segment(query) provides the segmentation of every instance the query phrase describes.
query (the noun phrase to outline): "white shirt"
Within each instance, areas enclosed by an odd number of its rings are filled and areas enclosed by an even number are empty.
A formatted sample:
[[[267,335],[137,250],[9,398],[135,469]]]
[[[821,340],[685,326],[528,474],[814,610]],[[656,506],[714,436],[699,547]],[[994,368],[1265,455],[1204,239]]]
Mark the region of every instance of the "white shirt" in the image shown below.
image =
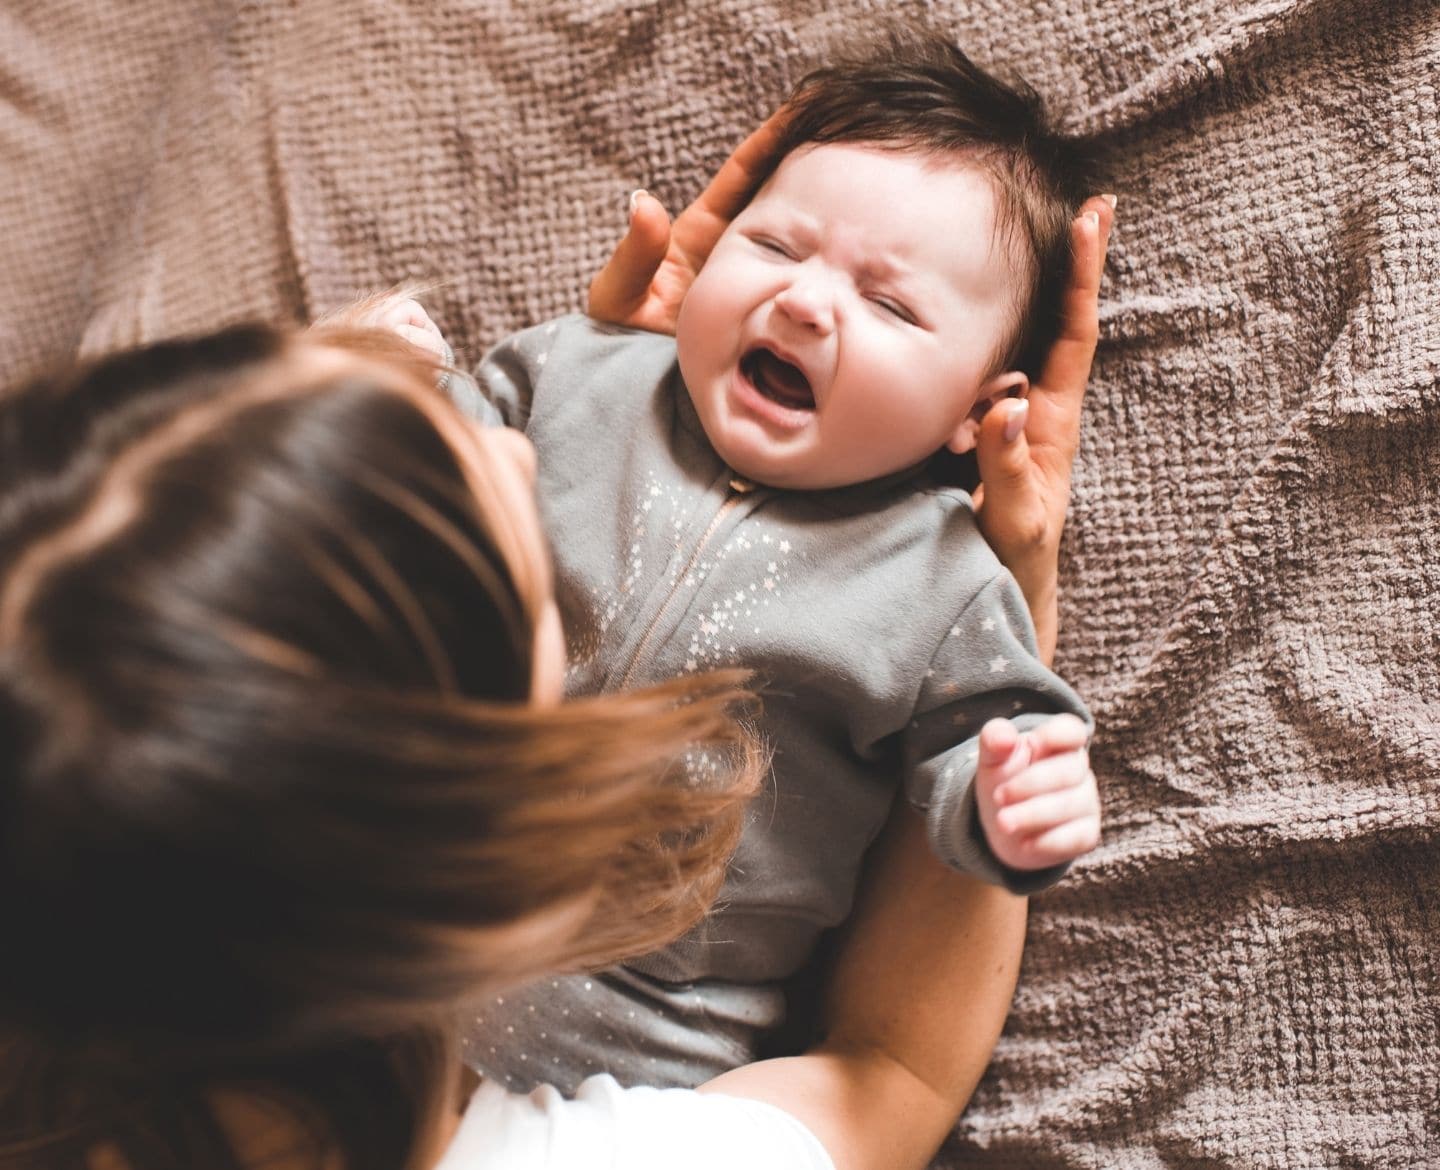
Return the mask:
[[[827,1151],[806,1126],[782,1109],[759,1101],[683,1089],[625,1088],[604,1074],[584,1080],[572,1101],[564,1099],[553,1087],[543,1086],[526,1095],[512,1094],[486,1080],[472,1096],[454,1138],[434,1170],[676,1170],[835,1170]]]

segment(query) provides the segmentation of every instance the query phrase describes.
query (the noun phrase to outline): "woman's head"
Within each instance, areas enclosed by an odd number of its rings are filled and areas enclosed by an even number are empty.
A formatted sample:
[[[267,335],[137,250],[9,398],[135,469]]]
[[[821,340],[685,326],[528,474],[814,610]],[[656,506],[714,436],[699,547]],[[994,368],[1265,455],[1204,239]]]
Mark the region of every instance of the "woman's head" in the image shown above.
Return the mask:
[[[465,996],[559,967],[597,964],[659,943],[696,917],[714,890],[757,770],[753,746],[732,720],[733,678],[555,707],[561,663],[548,561],[518,440],[472,430],[433,389],[435,367],[403,341],[339,326],[297,335],[254,326],[123,354],[0,398],[0,918],[8,959],[0,968],[0,1030],[79,1069],[114,1061],[215,1078],[285,1067],[290,1054],[389,1038],[439,1019]],[[701,785],[686,779],[687,752],[719,747],[736,766]]]

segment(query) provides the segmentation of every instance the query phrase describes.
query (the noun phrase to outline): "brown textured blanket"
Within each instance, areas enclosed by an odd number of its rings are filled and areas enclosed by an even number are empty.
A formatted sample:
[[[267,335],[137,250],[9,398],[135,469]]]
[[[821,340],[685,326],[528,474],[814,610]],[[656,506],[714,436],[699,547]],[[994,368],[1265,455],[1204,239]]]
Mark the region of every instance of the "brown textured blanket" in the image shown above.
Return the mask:
[[[897,6],[950,30],[981,61],[1021,71],[1065,111],[1068,126],[1098,140],[1120,205],[1065,555],[1060,668],[1092,704],[1100,727],[1095,756],[1109,817],[1104,846],[1034,908],[1021,989],[991,1070],[941,1161],[948,1167],[1440,1166],[1440,96],[1440,8],[1430,0],[938,0]],[[465,359],[509,329],[579,305],[583,286],[621,229],[627,191],[644,183],[675,209],[802,71],[825,34],[864,27],[869,3],[448,0],[293,0],[283,3],[170,0],[11,0],[0,13],[0,380],[9,383],[56,357],[254,315],[305,317],[403,277],[446,281],[429,303]]]

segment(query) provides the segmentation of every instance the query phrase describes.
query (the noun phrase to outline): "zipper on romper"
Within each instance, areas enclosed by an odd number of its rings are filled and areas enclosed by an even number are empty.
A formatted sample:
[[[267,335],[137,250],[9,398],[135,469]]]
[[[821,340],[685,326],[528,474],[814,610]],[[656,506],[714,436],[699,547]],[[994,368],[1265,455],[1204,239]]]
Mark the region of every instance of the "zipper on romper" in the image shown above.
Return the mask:
[[[690,557],[676,578],[674,585],[662,604],[657,608],[619,682],[617,689],[623,690],[627,687],[662,618],[668,610],[710,541],[726,517],[755,486],[753,482],[736,475],[728,481],[730,492],[722,503],[695,547]]]

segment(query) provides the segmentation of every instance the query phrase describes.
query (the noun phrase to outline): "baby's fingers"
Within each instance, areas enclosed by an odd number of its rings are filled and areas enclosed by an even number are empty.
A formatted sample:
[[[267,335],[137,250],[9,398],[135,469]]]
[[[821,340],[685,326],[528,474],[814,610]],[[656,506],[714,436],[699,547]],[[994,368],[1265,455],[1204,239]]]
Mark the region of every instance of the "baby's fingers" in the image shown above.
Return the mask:
[[[1098,812],[1093,815],[1066,822],[1026,840],[1019,847],[1028,860],[1024,868],[1043,868],[1073,860],[1093,850],[1100,841],[1100,817]]]
[[[1069,821],[1075,821],[1099,815],[1098,794],[1092,774],[1087,774],[1083,782],[1027,799],[999,809],[995,815],[995,823],[1002,832],[1013,837],[1025,837],[1046,832]]]
[[[1003,767],[1008,764],[1014,767],[1023,767],[1029,756],[1014,759],[1014,754],[1021,741],[1021,735],[1009,719],[995,718],[988,721],[982,728],[978,737],[979,767],[988,770]]]
[[[395,331],[408,342],[434,355],[441,363],[448,364],[452,359],[452,355],[447,344],[436,328],[427,330],[408,324],[402,324],[395,327]]]
[[[439,329],[427,312],[418,302],[412,299],[407,299],[393,308],[390,319],[398,321],[398,327],[407,327],[439,335]]]
[[[1065,713],[1047,719],[1042,723],[1026,731],[1024,737],[1032,759],[1038,759],[1084,747],[1088,743],[1089,732],[1085,723],[1073,714]]]
[[[1047,756],[1030,765],[1006,781],[995,790],[993,798],[997,808],[1013,805],[1045,794],[1080,785],[1090,776],[1088,753],[1082,748],[1060,754]]]

